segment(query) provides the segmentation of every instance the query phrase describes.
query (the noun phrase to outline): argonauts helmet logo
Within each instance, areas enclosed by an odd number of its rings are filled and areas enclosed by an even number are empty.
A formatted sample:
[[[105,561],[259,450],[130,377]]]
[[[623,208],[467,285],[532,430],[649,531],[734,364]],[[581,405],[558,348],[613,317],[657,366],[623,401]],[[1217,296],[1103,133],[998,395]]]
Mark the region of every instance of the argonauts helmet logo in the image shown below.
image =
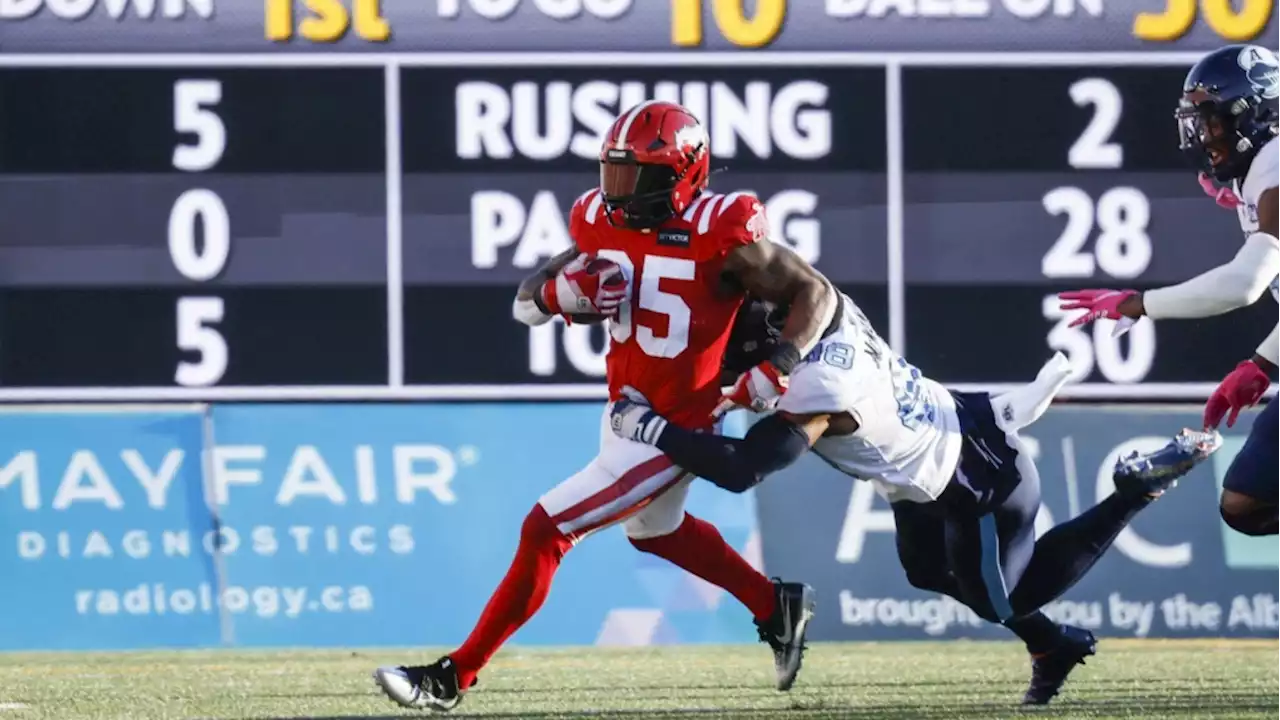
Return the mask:
[[[1248,45],[1241,50],[1237,58],[1238,65],[1245,71],[1246,75],[1254,89],[1265,99],[1274,99],[1280,96],[1280,63],[1274,53],[1267,49],[1256,45]]]

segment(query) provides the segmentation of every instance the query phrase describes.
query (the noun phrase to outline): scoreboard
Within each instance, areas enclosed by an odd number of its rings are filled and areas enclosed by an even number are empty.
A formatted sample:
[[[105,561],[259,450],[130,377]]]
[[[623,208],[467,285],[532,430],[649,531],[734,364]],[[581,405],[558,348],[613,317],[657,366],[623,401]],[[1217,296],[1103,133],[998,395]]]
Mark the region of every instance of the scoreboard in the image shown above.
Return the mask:
[[[1089,382],[1116,384],[1118,397],[1133,396],[1135,384],[1215,382],[1225,367],[1249,355],[1274,324],[1278,310],[1268,298],[1234,314],[1201,321],[1140,322],[1118,340],[1109,321],[1074,329],[1058,310],[1057,291],[1084,287],[1151,288],[1183,281],[1231,259],[1243,240],[1236,216],[1206,200],[1179,152],[1169,110],[1185,76],[1185,65],[1141,67],[963,68],[911,68],[903,71],[903,164],[907,347],[920,362],[947,367],[948,380],[998,382],[1035,375],[1047,347],[1063,351]]]
[[[1243,242],[1235,216],[1206,199],[1179,154],[1172,115],[1183,75],[1199,53],[975,56],[713,54],[498,56],[301,53],[285,55],[0,56],[0,400],[116,399],[579,398],[603,396],[605,336],[600,328],[550,323],[532,330],[509,319],[515,283],[569,243],[565,214],[575,198],[597,181],[598,139],[618,111],[649,96],[682,102],[703,118],[710,134],[716,191],[753,190],[766,203],[773,238],[792,247],[854,298],[895,347],[930,375],[951,385],[999,386],[1029,381],[1054,350],[1066,352],[1082,382],[1063,393],[1092,398],[1202,398],[1276,323],[1272,302],[1204,321],[1141,322],[1120,339],[1108,323],[1071,330],[1057,310],[1056,291],[1082,287],[1146,288],[1178,282],[1228,260]]]

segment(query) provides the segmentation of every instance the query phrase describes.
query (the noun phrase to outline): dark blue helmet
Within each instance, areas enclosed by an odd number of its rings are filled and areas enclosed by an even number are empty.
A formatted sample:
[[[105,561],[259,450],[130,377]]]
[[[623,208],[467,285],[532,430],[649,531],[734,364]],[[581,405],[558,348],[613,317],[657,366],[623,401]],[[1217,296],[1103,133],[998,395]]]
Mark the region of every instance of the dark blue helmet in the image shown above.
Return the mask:
[[[1222,182],[1245,177],[1254,156],[1277,133],[1277,99],[1280,94],[1280,64],[1272,51],[1260,46],[1238,44],[1223,47],[1208,54],[1192,67],[1184,81],[1183,94],[1176,114],[1182,151],[1197,168]]]

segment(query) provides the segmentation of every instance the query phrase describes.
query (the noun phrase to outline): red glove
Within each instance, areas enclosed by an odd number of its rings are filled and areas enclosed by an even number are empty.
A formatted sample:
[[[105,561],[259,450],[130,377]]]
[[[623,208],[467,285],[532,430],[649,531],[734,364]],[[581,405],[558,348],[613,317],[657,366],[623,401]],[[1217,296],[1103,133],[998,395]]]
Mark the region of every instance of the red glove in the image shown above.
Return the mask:
[[[1060,309],[1064,311],[1083,310],[1088,311],[1070,323],[1068,327],[1076,327],[1103,318],[1120,321],[1124,316],[1117,309],[1121,302],[1138,293],[1132,290],[1096,289],[1083,289],[1059,293]]]
[[[623,269],[616,263],[583,253],[563,267],[557,275],[543,284],[541,291],[541,300],[546,309],[554,314],[594,314],[610,316],[616,313],[620,304],[626,299],[628,288]]]
[[[1199,173],[1198,180],[1200,185],[1206,194],[1213,198],[1218,205],[1226,209],[1235,209],[1242,204],[1239,198],[1230,187],[1220,187],[1206,173]]]
[[[765,361],[740,376],[731,390],[723,396],[713,415],[717,417],[736,406],[749,408],[757,412],[764,412],[772,408],[787,388],[787,379],[771,361]]]
[[[1227,428],[1233,427],[1241,410],[1252,406],[1258,403],[1270,385],[1270,381],[1263,370],[1251,360],[1246,360],[1239,363],[1233,371],[1227,375],[1215,390],[1207,402],[1204,410],[1203,421],[1205,429],[1216,429],[1229,409]]]

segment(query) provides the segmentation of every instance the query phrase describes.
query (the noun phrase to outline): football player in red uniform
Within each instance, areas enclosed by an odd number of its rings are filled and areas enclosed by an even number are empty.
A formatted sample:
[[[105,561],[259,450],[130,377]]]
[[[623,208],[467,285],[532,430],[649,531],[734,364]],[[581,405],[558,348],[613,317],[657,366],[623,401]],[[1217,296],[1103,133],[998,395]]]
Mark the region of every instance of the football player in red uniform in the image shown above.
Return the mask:
[[[512,310],[515,319],[536,326],[562,314],[572,321],[608,319],[611,340],[606,362],[611,401],[620,399],[623,386],[639,388],[668,419],[689,429],[711,428],[721,399],[720,368],[733,323],[746,291],[792,308],[773,355],[741,375],[734,390],[758,407],[768,407],[783,391],[782,379],[834,321],[836,293],[823,277],[791,251],[770,242],[761,203],[749,193],[714,194],[708,190],[710,156],[705,128],[688,110],[671,102],[647,101],[620,115],[605,137],[600,156],[600,185],[579,197],[570,212],[571,247],[521,284]],[[373,677],[393,701],[409,708],[453,709],[501,644],[534,614],[545,599],[563,554],[594,530],[620,523],[635,548],[652,553],[731,593],[753,613],[760,637],[774,652],[778,690],[789,690],[800,667],[805,631],[814,606],[811,587],[768,579],[732,550],[714,526],[683,511],[690,476],[651,445],[618,437],[610,430],[608,406],[602,416],[599,454],[583,469],[544,494],[525,519],[513,563],[463,646],[428,666],[378,668]]]

